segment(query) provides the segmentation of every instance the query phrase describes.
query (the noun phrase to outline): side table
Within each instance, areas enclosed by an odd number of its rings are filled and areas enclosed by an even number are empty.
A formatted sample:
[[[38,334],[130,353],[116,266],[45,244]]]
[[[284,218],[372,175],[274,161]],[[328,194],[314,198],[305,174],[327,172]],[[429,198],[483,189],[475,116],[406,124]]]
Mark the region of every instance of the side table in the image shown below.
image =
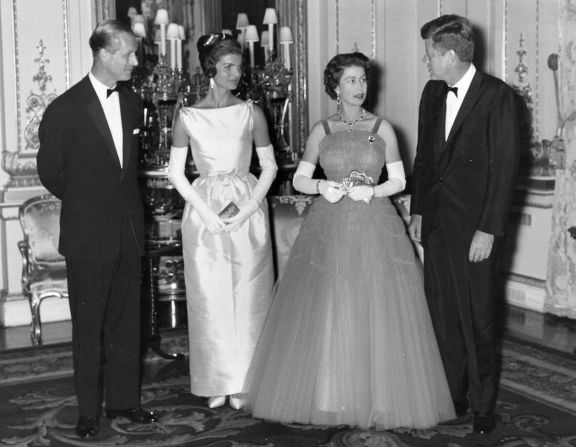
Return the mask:
[[[143,334],[142,355],[149,348],[164,359],[180,360],[186,358],[182,353],[168,353],[162,350],[160,345],[161,337],[158,328],[158,286],[156,281],[155,274],[158,270],[160,256],[177,256],[181,254],[181,245],[178,241],[168,244],[164,244],[148,242],[144,256],[145,262],[144,268],[145,270],[145,280],[147,284],[147,290],[148,294],[147,298],[149,309],[143,320],[143,324],[147,330]]]

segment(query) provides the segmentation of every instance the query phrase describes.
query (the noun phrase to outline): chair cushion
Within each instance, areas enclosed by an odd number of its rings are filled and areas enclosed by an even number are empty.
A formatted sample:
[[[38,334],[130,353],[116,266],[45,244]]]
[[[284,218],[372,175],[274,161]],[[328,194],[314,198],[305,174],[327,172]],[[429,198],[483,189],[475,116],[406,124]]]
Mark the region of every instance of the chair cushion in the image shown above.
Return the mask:
[[[64,272],[57,272],[56,271],[57,275],[53,277],[47,276],[35,281],[31,284],[30,289],[32,295],[40,296],[48,294],[59,294],[63,296],[67,297],[67,283],[64,270]]]
[[[61,202],[54,198],[46,199],[42,198],[23,209],[21,220],[23,229],[28,238],[28,241],[32,256],[32,262],[39,263],[43,263],[62,262],[64,258],[58,251],[59,236],[60,230],[60,218]]]

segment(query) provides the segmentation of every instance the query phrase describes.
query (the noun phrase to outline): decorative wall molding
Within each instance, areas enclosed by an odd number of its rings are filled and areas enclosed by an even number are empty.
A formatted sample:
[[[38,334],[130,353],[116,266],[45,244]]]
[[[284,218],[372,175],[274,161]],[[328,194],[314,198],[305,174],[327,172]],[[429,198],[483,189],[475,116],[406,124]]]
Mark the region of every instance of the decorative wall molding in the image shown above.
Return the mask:
[[[0,290],[0,303],[4,303],[22,301],[27,301],[27,297],[25,296],[21,293],[9,293],[5,290]]]
[[[57,95],[56,90],[48,91],[48,85],[53,80],[46,68],[50,61],[45,55],[46,48],[43,39],[39,39],[36,49],[37,54],[26,54],[22,52],[21,47],[23,30],[19,28],[20,12],[20,7],[25,6],[21,0],[12,0],[12,13],[14,20],[13,35],[14,49],[16,107],[17,139],[17,148],[9,148],[2,153],[2,169],[10,175],[6,188],[17,188],[41,186],[36,169],[36,156],[39,145],[37,132],[42,115],[46,107]],[[68,4],[66,0],[60,0],[63,23],[64,60],[67,86],[69,81],[68,32],[69,23]],[[23,92],[23,77],[28,73],[22,73],[22,58],[31,58],[38,67],[32,79],[38,86],[36,90],[32,90],[27,93]],[[24,104],[22,95],[26,95]]]
[[[114,18],[116,17],[116,0],[94,0],[93,12],[93,16],[96,22],[107,19]]]
[[[307,76],[308,72],[307,57],[307,44],[308,36],[306,19],[307,15],[306,4],[306,0],[276,0],[276,4],[282,25],[289,26],[294,31],[294,60],[292,89],[293,101],[293,106],[291,106],[290,120],[291,126],[290,144],[299,146],[294,148],[297,153],[302,153],[308,134],[308,115],[307,88]]]

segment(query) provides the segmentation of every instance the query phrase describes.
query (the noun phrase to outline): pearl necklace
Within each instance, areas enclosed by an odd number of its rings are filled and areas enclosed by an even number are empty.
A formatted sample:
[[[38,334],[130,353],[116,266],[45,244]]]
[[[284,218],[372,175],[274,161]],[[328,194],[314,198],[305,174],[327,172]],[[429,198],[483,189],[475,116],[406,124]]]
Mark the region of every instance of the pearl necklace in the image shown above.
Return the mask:
[[[352,120],[345,120],[343,116],[339,111],[338,114],[338,119],[346,125],[348,126],[347,132],[350,133],[356,124],[364,119],[366,115],[366,110],[362,108],[359,116]]]

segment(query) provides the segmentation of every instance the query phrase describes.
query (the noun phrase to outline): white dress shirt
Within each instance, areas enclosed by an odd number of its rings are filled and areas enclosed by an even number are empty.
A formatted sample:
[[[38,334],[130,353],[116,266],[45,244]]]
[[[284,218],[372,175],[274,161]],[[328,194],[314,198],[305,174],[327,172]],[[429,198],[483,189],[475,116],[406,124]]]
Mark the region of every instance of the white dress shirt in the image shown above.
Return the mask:
[[[119,96],[117,91],[113,92],[108,98],[107,93],[108,87],[101,82],[91,73],[89,73],[89,78],[94,88],[102,106],[110,130],[119,159],[121,168],[123,164],[123,135],[121,113],[120,109]]]
[[[446,99],[446,108],[445,131],[445,140],[447,140],[459,110],[476,72],[475,66],[472,63],[469,68],[462,78],[451,87],[456,87],[458,90],[456,95],[451,91],[448,92]]]

